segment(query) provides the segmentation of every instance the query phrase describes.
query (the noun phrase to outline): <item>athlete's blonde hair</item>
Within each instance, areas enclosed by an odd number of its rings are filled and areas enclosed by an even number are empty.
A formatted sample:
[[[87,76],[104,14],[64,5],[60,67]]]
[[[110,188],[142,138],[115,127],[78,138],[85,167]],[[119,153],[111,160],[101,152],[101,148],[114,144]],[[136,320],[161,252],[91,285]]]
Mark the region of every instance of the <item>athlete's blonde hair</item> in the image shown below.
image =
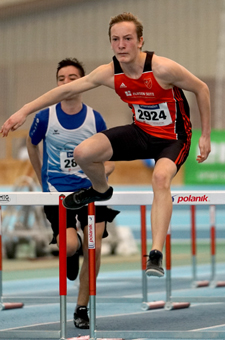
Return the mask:
[[[111,29],[114,24],[122,22],[132,22],[134,23],[136,27],[136,31],[138,39],[139,41],[143,34],[143,27],[142,23],[138,20],[136,16],[135,17],[132,13],[126,12],[123,13],[116,16],[112,17],[109,23],[109,28],[108,32],[110,41],[111,41]]]

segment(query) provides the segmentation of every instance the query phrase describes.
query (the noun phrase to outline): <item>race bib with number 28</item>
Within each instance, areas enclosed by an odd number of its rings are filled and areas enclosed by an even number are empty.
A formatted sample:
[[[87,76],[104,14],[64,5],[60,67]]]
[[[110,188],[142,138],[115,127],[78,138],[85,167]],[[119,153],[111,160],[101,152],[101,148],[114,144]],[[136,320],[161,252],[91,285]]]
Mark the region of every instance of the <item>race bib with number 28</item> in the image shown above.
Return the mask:
[[[80,168],[75,161],[73,157],[73,151],[61,151],[60,154],[60,166],[62,171],[65,172],[67,172],[74,173],[81,169]]]

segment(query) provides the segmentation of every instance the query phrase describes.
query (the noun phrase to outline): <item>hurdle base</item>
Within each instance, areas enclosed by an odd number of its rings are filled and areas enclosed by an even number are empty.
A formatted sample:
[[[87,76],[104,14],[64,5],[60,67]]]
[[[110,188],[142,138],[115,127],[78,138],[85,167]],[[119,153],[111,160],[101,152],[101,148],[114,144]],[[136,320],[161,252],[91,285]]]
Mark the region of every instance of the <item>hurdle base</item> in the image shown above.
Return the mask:
[[[165,301],[155,301],[151,302],[143,302],[141,306],[141,309],[146,311],[148,310],[157,309],[164,308],[165,304]]]
[[[210,281],[206,280],[202,280],[204,281],[196,281],[192,283],[191,287],[194,288],[199,288],[206,287],[210,285]]]
[[[88,335],[86,336],[80,336],[71,338],[67,338],[67,340],[89,340],[90,338],[90,336]],[[102,338],[98,338],[98,340],[124,340],[121,338],[108,338],[110,339],[105,338],[101,339]]]
[[[164,309],[167,310],[173,310],[180,309],[189,308],[190,304],[189,302],[166,302]]]
[[[20,302],[15,303],[11,302],[13,303],[7,303],[3,302],[5,303],[0,303],[0,310],[4,310],[13,309],[21,308],[25,305],[22,303],[18,303]]]
[[[225,287],[225,281],[212,281],[210,287],[213,288],[218,288]]]
[[[90,338],[90,336],[88,335],[86,336],[80,336],[71,338],[67,338],[67,340],[89,340]]]

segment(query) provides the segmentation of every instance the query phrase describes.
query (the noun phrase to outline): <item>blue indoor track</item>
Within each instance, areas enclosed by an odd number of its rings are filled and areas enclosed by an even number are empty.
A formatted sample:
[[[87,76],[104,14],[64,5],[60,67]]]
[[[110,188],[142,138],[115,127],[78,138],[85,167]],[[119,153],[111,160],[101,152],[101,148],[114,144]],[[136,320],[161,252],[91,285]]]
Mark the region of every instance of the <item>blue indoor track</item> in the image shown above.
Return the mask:
[[[206,333],[205,339],[209,339],[209,332],[224,332],[224,336],[219,339],[225,339],[225,287],[215,288],[210,286],[203,288],[192,288],[192,269],[191,265],[176,267],[171,269],[172,298],[183,297],[183,302],[188,302],[188,299],[194,299],[189,308],[173,310],[158,309],[145,311],[141,309],[142,297],[142,270],[127,270],[125,262],[121,271],[110,271],[110,264],[107,271],[100,272],[97,280],[96,327],[97,331],[155,331],[159,332],[184,331],[190,331],[190,340],[194,331],[202,331]],[[25,279],[3,280],[3,290],[4,302],[12,302],[14,298],[24,303],[24,308],[0,311],[0,339],[8,340],[6,331],[37,331],[37,337],[32,335],[32,339],[39,339],[38,334],[46,330],[46,337],[41,339],[60,339],[50,337],[51,331],[60,331],[59,279],[57,272],[54,277],[48,276],[31,279]],[[172,240],[190,241],[190,206],[179,206],[174,209],[171,223],[172,235]],[[74,338],[80,336],[89,335],[89,330],[83,330],[75,328],[73,322],[73,315],[78,293],[78,281],[73,282],[67,281],[68,286],[67,307],[67,339]],[[136,240],[140,240],[140,214],[139,207],[128,207],[124,206],[122,211],[116,220],[116,225],[122,225],[130,227]],[[166,278],[147,278],[148,302],[166,300]],[[201,239],[209,239],[210,219],[208,206],[196,207],[197,237]],[[223,206],[217,206],[216,214],[217,239],[225,239],[225,210]],[[209,280],[211,273],[210,264],[197,266],[198,280]],[[216,280],[225,281],[225,251],[224,253],[224,263],[216,263]],[[151,240],[149,221],[149,216],[147,220],[148,239]],[[198,188],[176,188],[173,190],[197,190]],[[201,190],[218,190],[218,188],[212,188],[202,187]],[[128,186],[114,189],[117,190],[129,190]],[[150,186],[142,189],[151,190]],[[203,303],[204,298],[209,301]],[[19,339],[19,332],[17,337],[13,339]],[[133,190],[138,188],[129,187]],[[4,330],[4,337],[1,336]]]
[[[189,308],[167,311],[163,309],[144,311],[141,308],[142,294],[141,271],[135,271],[105,272],[99,275],[97,282],[96,315],[97,315],[96,330],[102,330],[157,331],[196,331],[200,330],[211,331],[225,331],[225,302],[216,302],[204,303],[200,302],[192,303]],[[12,301],[12,297],[21,298],[20,301],[26,303],[22,309],[13,309],[0,311],[0,330],[12,330],[55,331],[60,329],[60,310],[58,300],[58,277],[54,278],[45,278],[24,280],[4,281],[3,286],[4,299],[7,303],[7,297]],[[172,297],[180,296],[184,296],[184,301],[188,301],[188,297],[225,297],[225,288],[191,288],[191,266],[184,267],[175,267],[172,271]],[[67,324],[67,338],[77,337],[81,335],[89,335],[89,330],[83,330],[75,328],[72,320],[78,289],[78,283],[68,281]],[[165,283],[165,278],[148,278],[148,302],[157,301],[166,299]],[[202,280],[210,276],[208,265],[198,265],[198,278]],[[216,265],[217,279],[222,281],[225,277],[225,264]],[[131,300],[130,302],[121,303],[113,302],[113,298],[128,298]],[[104,297],[108,298],[112,298],[110,303],[104,303]],[[50,302],[48,300],[56,296],[56,301]],[[39,301],[32,301],[35,297],[39,297]],[[6,334],[5,340],[8,339]],[[140,302],[136,301],[140,298]]]

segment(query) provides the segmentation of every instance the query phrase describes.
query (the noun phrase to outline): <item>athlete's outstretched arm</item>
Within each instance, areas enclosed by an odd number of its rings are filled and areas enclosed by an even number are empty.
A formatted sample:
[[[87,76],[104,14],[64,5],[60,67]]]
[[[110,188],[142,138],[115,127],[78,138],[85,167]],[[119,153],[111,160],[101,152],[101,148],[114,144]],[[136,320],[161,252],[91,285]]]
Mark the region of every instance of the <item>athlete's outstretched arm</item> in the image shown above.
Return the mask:
[[[171,60],[166,58],[160,57],[156,57],[156,74],[163,84],[170,86],[176,86],[180,88],[194,93],[196,97],[197,102],[200,114],[201,124],[201,136],[199,140],[199,145],[200,153],[197,157],[197,162],[200,163],[206,160],[211,150],[210,134],[211,132],[211,117],[210,94],[209,89],[206,83],[202,81],[182,66]]]
[[[19,128],[26,120],[27,116],[42,109],[62,101],[70,98],[77,94],[84,92],[99,86],[104,85],[113,88],[113,73],[111,63],[99,67],[86,76],[64,85],[59,86],[47,92],[41,96],[34,100],[26,104],[9,118],[3,125],[1,128],[0,133],[2,133],[3,137],[7,136],[9,131],[11,130],[13,131]]]

